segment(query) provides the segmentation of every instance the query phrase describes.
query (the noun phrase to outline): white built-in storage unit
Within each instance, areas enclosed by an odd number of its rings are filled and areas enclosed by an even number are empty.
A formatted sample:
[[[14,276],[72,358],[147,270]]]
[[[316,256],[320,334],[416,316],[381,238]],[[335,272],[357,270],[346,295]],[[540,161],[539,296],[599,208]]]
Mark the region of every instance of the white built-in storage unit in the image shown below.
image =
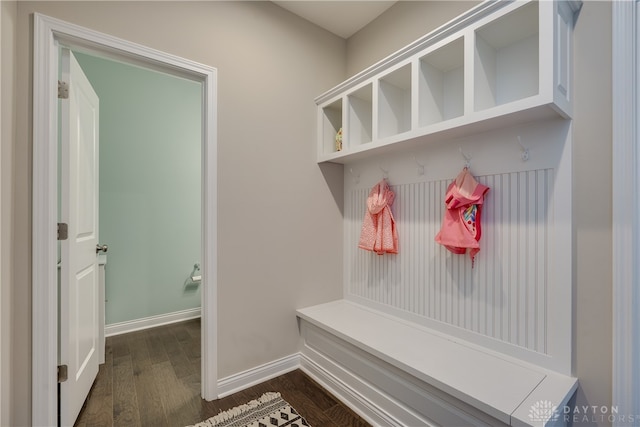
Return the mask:
[[[567,118],[571,117],[570,88],[571,65],[570,56],[571,32],[576,2],[562,1],[501,2],[484,4],[403,49],[317,98],[318,110],[318,161],[344,163],[378,153],[391,146],[401,146],[419,139],[418,143],[427,143],[432,140],[471,134],[475,132],[556,116]],[[343,149],[336,151],[335,136],[343,128]]]
[[[580,1],[486,1],[318,97],[317,162],[344,163],[344,299],[298,310],[301,327],[303,368],[376,425],[565,425],[563,409],[577,388],[572,359],[573,228],[571,207],[572,169],[572,32]],[[484,204],[481,250],[473,265],[468,256],[454,255],[433,241],[442,222],[446,187],[465,164],[481,183],[490,187]],[[399,234],[399,254],[380,256],[357,247],[369,189],[382,178],[387,178],[396,197],[392,208]],[[335,144],[337,133],[342,132],[342,145]]]

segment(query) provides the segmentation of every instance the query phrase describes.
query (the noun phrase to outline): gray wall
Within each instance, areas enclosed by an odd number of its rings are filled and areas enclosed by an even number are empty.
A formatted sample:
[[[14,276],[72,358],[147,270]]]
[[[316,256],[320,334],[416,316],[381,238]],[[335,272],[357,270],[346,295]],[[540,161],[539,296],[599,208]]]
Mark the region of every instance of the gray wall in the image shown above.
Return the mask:
[[[99,235],[101,244],[109,244],[106,269],[106,325],[200,307],[200,289],[187,281],[195,263],[200,263],[201,225],[201,127],[202,84],[113,61],[76,53],[76,57],[100,99],[100,148]]]
[[[347,42],[347,72],[350,77],[375,63],[446,23],[481,2],[479,1],[430,1],[399,1],[368,25],[349,38]]]
[[[217,67],[220,86],[219,105],[220,181],[225,183],[219,190],[220,303],[220,376],[225,376],[293,352],[298,338],[293,309],[341,296],[342,253],[341,168],[319,168],[315,163],[315,96],[461,12],[458,2],[439,2],[432,7],[442,8],[444,19],[439,23],[429,22],[428,2],[402,2],[381,16],[372,26],[353,36],[348,43],[316,28],[267,2],[196,3],[18,3],[17,30],[7,29],[17,53],[17,74],[5,73],[5,61],[11,63],[15,52],[5,48],[5,20],[3,14],[2,55],[2,182],[3,246],[8,228],[14,230],[9,253],[2,251],[2,299],[10,298],[10,324],[3,323],[3,349],[10,347],[10,384],[11,425],[28,425],[30,414],[30,330],[31,326],[30,231],[31,194],[30,81],[31,11],[37,11]],[[611,5],[606,2],[584,2],[575,33],[576,97],[574,124],[576,186],[574,196],[575,227],[576,373],[581,383],[577,403],[609,406],[611,399],[611,77]],[[17,110],[5,109],[6,89],[16,86]],[[7,261],[17,275],[5,281]],[[4,126],[12,123],[16,114],[15,137]],[[5,165],[7,152],[13,162],[8,174]],[[14,15],[13,6],[7,6],[9,21]],[[426,21],[411,17],[421,11]],[[13,214],[10,227],[4,223]]]
[[[224,377],[297,352],[298,332],[294,309],[342,297],[342,264],[341,167],[318,168],[315,156],[315,96],[345,79],[345,41],[322,30],[269,2],[19,2],[17,6],[17,64],[16,85],[17,111],[16,138],[10,146],[15,150],[13,177],[14,240],[12,254],[13,270],[22,272],[12,280],[11,390],[12,426],[28,425],[30,420],[31,240],[31,76],[32,12],[36,11],[218,68],[218,177],[220,184],[218,194],[218,313],[219,377]]]

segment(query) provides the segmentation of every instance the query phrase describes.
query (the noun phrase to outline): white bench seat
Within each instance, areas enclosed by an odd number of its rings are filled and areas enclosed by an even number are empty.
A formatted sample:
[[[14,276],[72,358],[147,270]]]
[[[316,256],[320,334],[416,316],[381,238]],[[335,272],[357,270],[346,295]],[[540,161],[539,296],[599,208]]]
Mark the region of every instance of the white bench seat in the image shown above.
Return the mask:
[[[556,373],[460,340],[347,300],[339,300],[298,310],[297,314],[300,319],[364,351],[433,387],[508,425],[538,425],[546,423],[532,419],[530,409],[538,402],[548,402],[557,407],[564,406],[577,388],[577,379]]]

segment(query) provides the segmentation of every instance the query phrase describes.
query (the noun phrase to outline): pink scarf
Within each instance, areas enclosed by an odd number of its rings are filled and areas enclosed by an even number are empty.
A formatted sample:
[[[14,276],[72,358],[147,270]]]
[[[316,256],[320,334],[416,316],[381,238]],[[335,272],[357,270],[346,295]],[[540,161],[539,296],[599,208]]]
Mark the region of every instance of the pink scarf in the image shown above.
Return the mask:
[[[367,210],[365,214],[359,244],[359,248],[375,252],[380,255],[387,253],[398,254],[398,237],[394,219],[390,208],[394,201],[395,195],[388,186],[386,180],[382,180],[372,188],[367,199]]]
[[[465,167],[455,180],[449,185],[445,197],[445,203],[446,207],[443,221],[440,232],[435,237],[435,241],[444,246],[454,254],[464,254],[469,249],[472,265],[476,254],[480,251],[479,246],[479,241],[481,237],[481,215],[485,195],[488,191],[489,187],[479,184]]]

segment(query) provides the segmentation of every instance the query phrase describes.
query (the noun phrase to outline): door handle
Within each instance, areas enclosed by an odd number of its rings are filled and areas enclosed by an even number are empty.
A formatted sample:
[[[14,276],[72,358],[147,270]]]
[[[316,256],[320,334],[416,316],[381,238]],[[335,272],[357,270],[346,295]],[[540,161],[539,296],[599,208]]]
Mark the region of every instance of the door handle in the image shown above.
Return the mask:
[[[96,253],[100,253],[101,252],[106,253],[108,249],[108,246],[105,244],[102,245],[98,244],[96,246]]]

